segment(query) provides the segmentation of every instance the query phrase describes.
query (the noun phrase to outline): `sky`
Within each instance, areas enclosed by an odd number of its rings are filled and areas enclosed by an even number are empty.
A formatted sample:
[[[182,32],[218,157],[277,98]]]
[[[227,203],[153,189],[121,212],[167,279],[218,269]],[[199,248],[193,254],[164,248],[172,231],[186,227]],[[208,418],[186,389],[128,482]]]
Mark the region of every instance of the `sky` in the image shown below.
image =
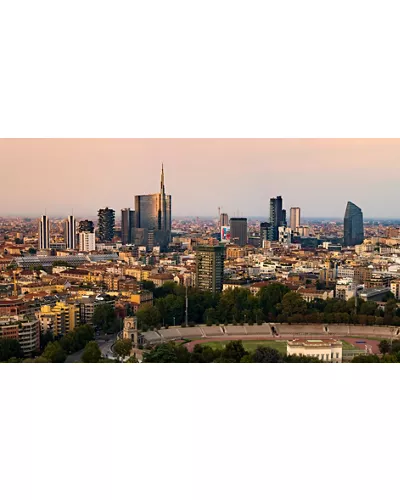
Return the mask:
[[[159,191],[161,163],[164,164],[167,193],[172,195],[172,216],[217,216],[218,208],[232,216],[238,215],[246,217],[258,216],[269,218],[269,198],[279,195],[283,196],[284,208],[300,206],[304,217],[343,217],[347,201],[352,201],[362,208],[365,217],[400,218],[399,194],[400,178],[400,139],[0,139],[0,216],[16,215],[39,216],[46,212],[51,217],[66,216],[73,212],[77,217],[94,216],[99,208],[107,206],[115,209],[118,215],[121,208],[134,207],[134,195],[154,193]]]

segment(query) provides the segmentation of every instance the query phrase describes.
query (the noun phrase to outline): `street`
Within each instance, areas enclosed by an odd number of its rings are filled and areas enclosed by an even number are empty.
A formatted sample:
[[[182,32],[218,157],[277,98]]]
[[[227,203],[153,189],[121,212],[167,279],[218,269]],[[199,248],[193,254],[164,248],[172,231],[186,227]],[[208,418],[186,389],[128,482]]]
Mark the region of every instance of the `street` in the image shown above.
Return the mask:
[[[117,339],[117,335],[111,335],[109,336],[103,336],[100,338],[96,338],[96,341],[98,344],[102,354],[102,357],[110,358],[114,358],[111,348]],[[80,362],[80,359],[85,349],[83,349],[75,353],[69,355],[64,363],[71,363]]]

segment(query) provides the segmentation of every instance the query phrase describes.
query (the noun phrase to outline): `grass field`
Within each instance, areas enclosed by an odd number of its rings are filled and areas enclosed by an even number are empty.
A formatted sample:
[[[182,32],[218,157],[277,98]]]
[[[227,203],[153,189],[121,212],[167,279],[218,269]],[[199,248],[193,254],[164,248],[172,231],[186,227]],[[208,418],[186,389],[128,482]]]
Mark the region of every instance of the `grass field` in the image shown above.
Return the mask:
[[[242,342],[245,349],[250,352],[254,351],[258,346],[267,346],[275,349],[281,353],[286,355],[286,345],[287,345],[286,341],[259,340],[243,340]],[[213,342],[208,342],[201,345],[207,345],[213,348],[216,348],[227,345],[228,341],[219,342],[215,341]]]
[[[267,346],[277,350],[278,351],[283,354],[286,354],[287,342],[285,341],[259,340],[243,340],[242,342],[245,349],[250,352],[254,351],[258,346]],[[229,342],[225,341],[221,342],[216,341],[213,341],[202,344],[207,345],[213,348],[223,347]],[[363,347],[355,346],[347,342],[342,340],[343,350],[353,350],[358,349],[362,350]]]

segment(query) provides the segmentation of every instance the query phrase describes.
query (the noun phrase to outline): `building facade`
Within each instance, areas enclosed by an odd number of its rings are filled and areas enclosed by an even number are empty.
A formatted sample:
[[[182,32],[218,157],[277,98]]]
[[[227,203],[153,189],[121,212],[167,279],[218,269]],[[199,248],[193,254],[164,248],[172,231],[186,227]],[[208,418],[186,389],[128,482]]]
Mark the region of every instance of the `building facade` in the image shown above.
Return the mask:
[[[352,202],[348,202],[346,209],[344,220],[344,246],[348,247],[363,244],[364,238],[363,213],[361,209]]]
[[[66,248],[71,250],[75,250],[76,248],[76,221],[74,216],[70,215],[67,219],[65,223],[65,238]]]
[[[196,287],[201,290],[210,291],[213,293],[222,292],[223,287],[224,269],[224,246],[201,246],[197,248],[196,259]]]
[[[122,244],[132,244],[134,236],[133,232],[134,230],[135,217],[135,213],[131,208],[126,208],[121,210],[121,238]]]
[[[287,355],[306,356],[317,357],[320,361],[330,363],[342,363],[342,342],[338,340],[333,339],[315,340],[295,339],[287,341]]]
[[[89,232],[79,232],[79,251],[82,252],[92,252],[96,250],[95,233]]]
[[[270,222],[272,230],[271,233],[272,241],[278,241],[278,227],[286,225],[285,223],[283,211],[283,201],[281,196],[270,199]]]
[[[292,232],[296,232],[297,228],[300,227],[301,223],[301,211],[299,207],[292,207],[290,210],[290,227],[292,231]]]
[[[107,207],[104,209],[100,209],[98,212],[98,235],[100,242],[110,242],[113,240],[115,233],[115,211]]]
[[[230,218],[230,239],[231,243],[241,246],[246,246],[248,241],[247,224],[247,218]]]
[[[162,165],[160,189],[160,192],[155,194],[135,196],[135,244],[139,246],[145,246],[150,250],[155,246],[160,246],[162,250],[166,250],[171,240],[171,196],[166,194],[165,187],[164,170]]]
[[[50,249],[50,224],[47,215],[43,215],[40,220],[39,223],[39,233],[38,244],[39,250],[46,250]]]

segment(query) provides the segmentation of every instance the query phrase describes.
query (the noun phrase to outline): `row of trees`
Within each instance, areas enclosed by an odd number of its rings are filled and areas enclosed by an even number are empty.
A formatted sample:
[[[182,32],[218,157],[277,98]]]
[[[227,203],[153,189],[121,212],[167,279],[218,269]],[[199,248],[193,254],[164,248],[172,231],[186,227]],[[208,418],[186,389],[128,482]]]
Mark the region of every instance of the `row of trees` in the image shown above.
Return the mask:
[[[307,302],[297,293],[280,283],[274,283],[260,289],[256,296],[252,295],[249,289],[239,288],[228,290],[221,294],[214,294],[191,288],[188,291],[188,318],[190,324],[216,324],[278,322],[301,323],[336,323],[396,325],[400,327],[400,312],[395,299],[390,298],[386,303],[384,312],[375,302],[368,302],[358,299],[357,305],[354,298],[347,301],[336,299],[321,300],[317,299],[311,302]],[[157,289],[145,282],[144,287],[154,290],[155,297],[154,306],[147,306],[137,312],[139,328],[146,329],[163,326],[181,325],[185,320],[185,288],[174,283],[167,283]]]
[[[143,358],[143,362],[148,363],[316,363],[320,362],[317,358],[311,357],[303,357],[283,355],[275,349],[265,346],[259,346],[252,352],[248,352],[244,347],[242,341],[236,340],[227,343],[225,346],[214,348],[205,344],[196,344],[192,352],[189,352],[185,345],[171,342],[158,345],[148,352],[144,353]]]

